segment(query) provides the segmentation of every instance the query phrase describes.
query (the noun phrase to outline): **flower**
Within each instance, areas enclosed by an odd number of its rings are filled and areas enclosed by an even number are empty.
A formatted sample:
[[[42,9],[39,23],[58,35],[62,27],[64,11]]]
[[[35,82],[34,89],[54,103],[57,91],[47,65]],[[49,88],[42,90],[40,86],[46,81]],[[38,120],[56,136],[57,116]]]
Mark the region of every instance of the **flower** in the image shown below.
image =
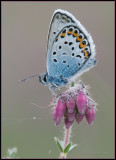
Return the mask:
[[[95,111],[94,107],[90,108],[91,107],[88,107],[85,112],[85,116],[88,123],[89,124],[91,125],[92,124],[95,117]]]
[[[83,120],[84,114],[80,113],[78,113],[75,118],[76,118],[76,120],[78,124]]]
[[[53,120],[54,120],[56,125],[59,125],[61,120],[63,117],[65,113],[66,109],[66,104],[62,102],[62,99],[60,99],[59,98],[58,103],[53,113]]]
[[[72,87],[71,87],[68,89],[63,93],[58,94],[55,98],[53,103],[55,107],[54,108],[53,115],[53,119],[56,125],[60,125],[62,119],[64,118],[64,121],[66,129],[69,129],[72,125],[75,119],[78,124],[83,120],[84,116],[89,124],[91,125],[93,123],[95,116],[96,103],[92,99],[89,95],[87,88],[83,83],[79,83]]]
[[[73,113],[73,111],[75,107],[75,102],[73,98],[70,98],[69,101],[66,102],[67,108],[69,113]]]
[[[77,97],[76,98],[76,102],[79,113],[84,113],[84,112],[86,108],[87,102],[87,98],[85,94],[84,96],[82,91],[79,91]]]

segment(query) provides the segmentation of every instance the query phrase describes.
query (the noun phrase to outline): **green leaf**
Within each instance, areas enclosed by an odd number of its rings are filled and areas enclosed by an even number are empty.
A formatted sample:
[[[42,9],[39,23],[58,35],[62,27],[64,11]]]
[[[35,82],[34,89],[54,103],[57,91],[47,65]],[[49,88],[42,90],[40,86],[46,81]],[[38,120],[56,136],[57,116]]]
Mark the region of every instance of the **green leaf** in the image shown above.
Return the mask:
[[[68,152],[70,147],[71,147],[71,143],[70,143],[65,147],[64,152],[65,153],[67,153]]]
[[[63,150],[58,140],[56,141],[58,142],[56,142],[59,148],[60,152],[63,152]]]
[[[73,149],[79,145],[75,144],[73,145],[69,148],[69,152],[73,150]]]
[[[60,142],[57,137],[54,137],[54,139],[56,143],[57,144],[60,151],[61,152],[63,152],[62,146],[61,146]]]

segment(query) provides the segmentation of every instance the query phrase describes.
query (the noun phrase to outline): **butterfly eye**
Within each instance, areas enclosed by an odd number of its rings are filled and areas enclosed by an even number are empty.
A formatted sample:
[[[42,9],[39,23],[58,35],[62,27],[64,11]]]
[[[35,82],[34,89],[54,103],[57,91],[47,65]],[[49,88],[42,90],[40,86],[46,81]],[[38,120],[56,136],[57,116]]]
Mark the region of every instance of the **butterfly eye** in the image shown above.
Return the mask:
[[[43,78],[44,82],[47,82],[46,76],[45,74]]]

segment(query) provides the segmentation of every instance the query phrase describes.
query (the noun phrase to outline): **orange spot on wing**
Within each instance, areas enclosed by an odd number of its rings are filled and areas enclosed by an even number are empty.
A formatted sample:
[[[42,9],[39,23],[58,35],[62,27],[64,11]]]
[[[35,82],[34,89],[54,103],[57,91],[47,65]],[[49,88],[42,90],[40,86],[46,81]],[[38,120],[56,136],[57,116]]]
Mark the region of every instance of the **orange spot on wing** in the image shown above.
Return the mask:
[[[85,53],[87,51],[85,50],[81,50]]]
[[[78,41],[83,41],[83,39],[80,39],[78,35],[76,39]]]
[[[73,34],[73,36],[77,37],[78,35],[78,33],[77,35],[74,31]]]
[[[65,33],[61,33],[61,37],[65,37]]]
[[[84,43],[80,42],[80,43],[80,48],[85,48],[87,46],[82,44]]]
[[[84,51],[83,49],[84,55],[87,59],[88,58],[88,54],[85,49]]]
[[[72,34],[73,32],[72,31],[68,31],[67,34]]]

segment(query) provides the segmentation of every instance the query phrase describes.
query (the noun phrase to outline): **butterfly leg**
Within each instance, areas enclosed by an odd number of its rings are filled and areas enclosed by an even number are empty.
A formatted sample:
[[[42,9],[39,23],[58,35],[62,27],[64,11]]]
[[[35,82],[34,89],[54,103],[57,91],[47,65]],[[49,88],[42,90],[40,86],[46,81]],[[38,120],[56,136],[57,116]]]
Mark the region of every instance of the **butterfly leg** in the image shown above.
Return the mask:
[[[68,80],[62,76],[60,76],[61,80],[61,82],[64,84],[62,85],[66,85],[68,82]]]
[[[55,84],[53,84],[49,86],[49,88],[53,95],[55,95],[57,94],[53,91],[55,91],[57,87]]]

